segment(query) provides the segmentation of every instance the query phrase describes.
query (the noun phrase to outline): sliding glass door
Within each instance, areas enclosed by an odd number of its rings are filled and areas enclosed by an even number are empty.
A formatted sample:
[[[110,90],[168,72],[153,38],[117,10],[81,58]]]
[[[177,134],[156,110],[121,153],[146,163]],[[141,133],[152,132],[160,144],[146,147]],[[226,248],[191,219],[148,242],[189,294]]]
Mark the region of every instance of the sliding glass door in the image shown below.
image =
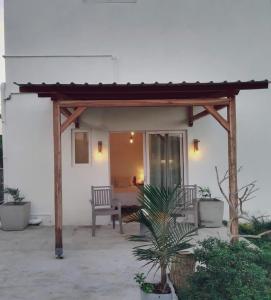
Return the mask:
[[[151,185],[167,187],[173,187],[177,185],[184,184],[185,178],[185,162],[184,139],[184,133],[160,133],[148,133],[147,139],[148,145],[148,181]]]

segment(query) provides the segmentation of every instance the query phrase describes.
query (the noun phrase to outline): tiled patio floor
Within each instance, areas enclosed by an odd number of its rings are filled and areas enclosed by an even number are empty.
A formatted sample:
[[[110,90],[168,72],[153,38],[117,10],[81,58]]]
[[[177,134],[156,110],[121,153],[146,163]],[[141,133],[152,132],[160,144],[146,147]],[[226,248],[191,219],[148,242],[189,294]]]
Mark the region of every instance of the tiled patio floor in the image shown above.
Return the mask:
[[[140,270],[140,263],[135,260],[131,253],[134,243],[127,241],[127,235],[138,231],[138,224],[125,224],[126,235],[122,236],[117,231],[113,231],[111,226],[104,226],[98,229],[96,238],[91,238],[89,227],[64,227],[64,260],[58,260],[54,258],[54,234],[53,227],[28,227],[24,232],[8,232],[0,231],[0,300],[110,300],[136,300],[140,299],[138,287],[133,280],[134,274]],[[197,238],[213,235],[225,237],[225,228],[218,229],[203,229]]]

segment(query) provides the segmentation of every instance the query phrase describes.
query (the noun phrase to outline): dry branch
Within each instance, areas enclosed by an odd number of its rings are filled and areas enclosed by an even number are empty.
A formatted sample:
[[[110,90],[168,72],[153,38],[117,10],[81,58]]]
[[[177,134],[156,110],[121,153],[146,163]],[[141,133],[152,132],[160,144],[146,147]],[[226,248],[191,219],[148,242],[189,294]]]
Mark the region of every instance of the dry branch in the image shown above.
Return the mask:
[[[232,235],[231,228],[231,226],[234,221],[242,219],[250,222],[251,218],[248,213],[244,209],[244,203],[256,197],[253,195],[259,190],[256,186],[256,182],[255,180],[239,188],[237,192],[238,204],[237,206],[233,204],[230,200],[230,198],[224,190],[223,185],[226,181],[227,183],[229,179],[229,171],[227,170],[221,178],[219,175],[218,169],[219,168],[215,167],[217,181],[219,189],[222,195],[228,204],[232,212],[232,216],[229,221],[228,224],[228,230],[231,240],[231,241],[236,238],[239,238],[240,235],[236,236],[237,235]],[[242,237],[250,237],[259,238],[265,234],[271,233],[268,231],[263,233],[256,236],[243,236],[242,234]],[[237,171],[237,175],[242,170],[242,166]],[[242,194],[240,195],[241,190]]]

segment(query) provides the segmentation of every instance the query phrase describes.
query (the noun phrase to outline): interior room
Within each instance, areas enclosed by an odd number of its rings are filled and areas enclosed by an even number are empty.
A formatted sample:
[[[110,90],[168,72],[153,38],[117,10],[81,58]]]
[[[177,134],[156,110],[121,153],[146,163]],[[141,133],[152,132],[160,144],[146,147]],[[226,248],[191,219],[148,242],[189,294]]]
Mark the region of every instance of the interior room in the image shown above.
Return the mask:
[[[127,208],[128,209],[139,205],[137,198],[138,189],[144,182],[144,169],[143,134],[142,132],[112,132],[110,135],[110,162],[111,180],[111,184],[113,187],[114,197],[120,200],[123,208]]]

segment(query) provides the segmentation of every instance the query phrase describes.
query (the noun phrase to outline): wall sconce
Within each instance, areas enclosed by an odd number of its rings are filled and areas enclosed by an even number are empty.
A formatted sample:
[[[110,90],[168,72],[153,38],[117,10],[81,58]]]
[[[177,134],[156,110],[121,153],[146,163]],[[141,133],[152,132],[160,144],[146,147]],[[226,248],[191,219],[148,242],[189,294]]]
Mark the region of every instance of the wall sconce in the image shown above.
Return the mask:
[[[198,152],[199,150],[199,142],[201,142],[197,139],[194,139],[193,142],[194,152]]]
[[[98,141],[98,153],[102,153],[102,152],[103,148],[102,150],[103,146],[102,141]]]

